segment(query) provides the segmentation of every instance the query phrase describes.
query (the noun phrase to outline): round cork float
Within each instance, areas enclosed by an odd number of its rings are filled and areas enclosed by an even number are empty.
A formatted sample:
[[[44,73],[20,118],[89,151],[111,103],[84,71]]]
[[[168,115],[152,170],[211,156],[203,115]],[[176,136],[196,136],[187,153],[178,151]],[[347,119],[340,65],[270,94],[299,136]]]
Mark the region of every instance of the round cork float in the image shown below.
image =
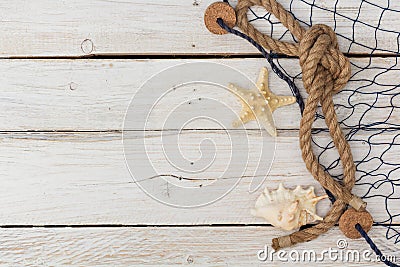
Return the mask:
[[[207,7],[204,16],[204,22],[207,29],[211,32],[215,34],[221,35],[227,33],[227,31],[220,27],[221,26],[217,23],[217,19],[220,18],[224,21],[225,24],[232,28],[236,25],[236,15],[235,11],[228,3],[222,2],[216,2]]]
[[[347,209],[340,218],[339,223],[339,227],[345,236],[351,239],[356,239],[361,237],[361,236],[357,229],[355,228],[356,224],[360,224],[366,233],[367,232],[372,228],[373,223],[373,219],[369,212],[365,211],[357,211],[352,208]]]

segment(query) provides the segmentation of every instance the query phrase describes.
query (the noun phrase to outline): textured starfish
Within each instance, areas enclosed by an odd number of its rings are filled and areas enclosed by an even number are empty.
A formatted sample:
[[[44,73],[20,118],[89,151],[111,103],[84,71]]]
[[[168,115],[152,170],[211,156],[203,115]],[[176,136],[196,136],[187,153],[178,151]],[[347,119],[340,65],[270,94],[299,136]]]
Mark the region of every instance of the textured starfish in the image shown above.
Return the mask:
[[[296,98],[292,96],[279,96],[272,93],[269,88],[268,83],[268,72],[267,68],[263,67],[260,73],[256,86],[259,91],[245,89],[233,84],[228,85],[229,89],[236,93],[239,97],[242,104],[242,110],[240,114],[240,119],[233,122],[233,127],[238,127],[241,125],[253,120],[258,121],[267,131],[272,136],[277,136],[277,134],[273,119],[272,114],[277,108],[295,103],[296,102]]]

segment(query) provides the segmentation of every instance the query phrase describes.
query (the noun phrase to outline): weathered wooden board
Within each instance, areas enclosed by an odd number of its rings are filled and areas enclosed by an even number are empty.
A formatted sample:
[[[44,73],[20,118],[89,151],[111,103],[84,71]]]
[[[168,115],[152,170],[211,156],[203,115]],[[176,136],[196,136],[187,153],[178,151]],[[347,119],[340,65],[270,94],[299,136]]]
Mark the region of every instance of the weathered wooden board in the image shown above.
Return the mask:
[[[260,69],[268,64],[262,59],[229,59],[213,60],[208,60],[3,60],[0,66],[1,75],[0,80],[0,130],[11,131],[42,130],[46,131],[63,130],[83,130],[87,131],[108,130],[121,130],[127,108],[132,98],[146,80],[165,68],[186,62],[215,62],[228,65],[242,72],[252,81],[256,81]],[[337,110],[339,119],[347,118],[345,122],[350,125],[366,124],[386,119],[391,114],[387,123],[397,124],[400,118],[398,103],[399,97],[392,97],[400,81],[397,74],[395,58],[373,58],[373,68],[358,73],[342,92],[335,97],[335,102],[340,105]],[[224,103],[236,112],[242,110],[237,97],[227,91],[217,87],[205,87],[195,92],[188,86],[173,92],[154,108],[154,116],[149,117],[147,129],[164,129],[163,124],[171,110],[185,103],[185,111],[177,112],[177,120],[192,111],[204,112],[216,109],[221,110],[220,104]],[[274,114],[277,129],[299,129],[300,113],[297,104],[276,110]],[[271,90],[279,94],[290,95],[291,93],[286,83],[281,80],[271,71],[269,81]],[[284,59],[279,62],[291,74],[299,73],[298,59]],[[369,110],[367,116],[362,116],[369,108],[369,103],[374,103],[377,91],[392,89],[391,94],[382,94],[376,106],[381,108]],[[214,119],[229,122],[226,128],[231,128],[230,121],[236,117],[219,111]],[[215,128],[215,124],[210,125],[195,121],[190,126],[194,128]],[[358,66],[366,66],[370,63],[368,59],[355,58],[351,61]],[[143,104],[153,104],[154,93],[150,91],[148,97],[143,97]],[[218,104],[214,107],[198,98],[214,98]],[[363,94],[353,91],[362,86],[368,86],[361,89]],[[318,121],[316,127],[324,127],[323,121]],[[302,93],[306,97],[300,81],[297,81]],[[252,123],[247,126],[253,129],[257,125]],[[392,67],[392,71],[384,72],[387,67]],[[146,115],[138,114],[138,121]],[[393,86],[384,87],[380,84],[388,84]],[[353,66],[353,72],[360,69]],[[141,110],[141,102],[136,109]],[[137,125],[136,130],[144,129]],[[374,86],[374,82],[382,87]],[[376,77],[373,82],[371,77]],[[130,123],[135,125],[135,120]],[[178,129],[184,125],[179,125]]]
[[[0,164],[0,198],[2,205],[0,212],[0,225],[6,225],[101,224],[152,225],[242,224],[265,223],[262,219],[253,218],[249,212],[260,192],[250,193],[249,188],[253,181],[248,175],[256,169],[256,157],[252,153],[264,140],[256,135],[250,133],[250,151],[233,149],[234,153],[250,153],[250,158],[244,176],[233,190],[222,199],[204,207],[186,209],[170,207],[158,202],[142,192],[130,176],[125,163],[120,133],[3,133],[1,137]],[[302,161],[298,141],[297,132],[287,132],[278,136],[274,162],[264,185],[275,189],[281,181],[288,187],[314,185],[320,195],[324,192],[309,174]],[[217,147],[217,158],[208,172],[188,176],[198,181],[174,180],[174,184],[196,187],[207,182],[204,178],[220,177],[230,159],[230,145],[226,140],[226,133],[219,131],[186,131],[181,134],[179,145],[187,159],[199,158],[199,145],[205,138],[212,138]],[[154,132],[146,139],[153,163],[167,173],[180,174],[166,162],[162,151],[157,152],[155,148],[162,149],[159,142],[160,132]],[[385,198],[377,196],[367,199],[369,209],[376,220],[381,222],[388,219],[384,204]],[[368,146],[360,142],[351,143],[356,160],[368,153]],[[389,210],[394,214],[400,213],[396,198],[399,192],[394,192],[393,200],[389,200]],[[392,189],[383,184],[372,190],[370,195],[380,194],[387,195]],[[399,152],[395,149],[385,155],[386,162],[397,162]],[[324,215],[329,207],[329,202],[325,199],[318,207],[319,214]],[[364,196],[369,185],[357,185],[354,192]],[[135,163],[140,167],[145,156],[138,151]],[[368,171],[377,168],[377,162],[371,161],[364,166]],[[214,146],[204,146],[201,151],[205,156],[214,150]],[[378,135],[374,141],[392,139],[392,135]],[[374,183],[376,178],[367,176],[361,182]],[[381,152],[382,148],[372,149],[370,157]],[[388,172],[391,166],[382,167],[377,171],[383,173]],[[231,168],[239,168],[242,162],[231,162]],[[210,190],[220,191],[225,188],[218,184]],[[163,144],[165,149],[178,144],[168,142]],[[335,157],[333,152],[323,161],[328,161]],[[242,173],[239,169],[237,176],[229,179],[238,179]],[[234,131],[230,135],[244,135]],[[141,181],[147,177],[135,177]],[[136,137],[130,138],[142,138],[138,132]],[[393,222],[399,222],[397,216]],[[258,182],[265,176],[260,176]]]
[[[48,56],[79,56],[93,54],[156,54],[224,54],[257,53],[256,49],[246,42],[233,35],[216,36],[208,32],[203,24],[203,15],[206,7],[215,0],[170,0],[166,1],[152,0],[121,0],[107,1],[103,0],[87,1],[74,0],[70,1],[57,0],[23,1],[6,0],[0,2],[2,29],[0,35],[0,53],[1,57]],[[351,39],[354,37],[356,42],[351,45],[351,52],[358,53],[371,52],[371,48],[393,51],[398,51],[398,34],[400,26],[399,13],[393,10],[400,10],[400,2],[391,0],[390,9],[384,9],[389,4],[384,1],[372,3],[365,1],[340,1],[328,0],[315,2],[310,0],[298,1],[280,0],[279,2],[286,8],[292,7],[297,18],[308,23],[312,12],[313,23],[325,23],[335,28],[337,33]],[[341,37],[340,42],[342,50],[347,51],[350,44],[349,40]],[[279,38],[285,29],[274,24],[274,37]],[[269,26],[264,20],[256,23],[262,31],[269,32]],[[260,16],[266,13],[260,9],[255,10]],[[355,18],[361,22],[354,23]],[[381,30],[376,31],[377,24]],[[234,6],[237,1],[231,1]],[[332,11],[337,11],[336,17]],[[285,40],[291,39],[286,35]],[[382,18],[379,24],[379,19],[382,14]]]
[[[131,227],[122,228],[62,228],[0,229],[0,264],[6,266],[137,266],[170,266],[174,265],[203,266],[279,266],[295,264],[299,266],[344,266],[379,265],[375,256],[364,240],[350,240],[342,239],[342,234],[336,227],[315,241],[284,250],[279,254],[269,254],[267,259],[263,261],[258,259],[258,254],[261,249],[271,253],[270,240],[283,233],[270,227]],[[385,228],[374,228],[370,233],[372,239],[380,243],[380,248],[387,257],[399,263],[398,245],[393,245],[391,241],[384,240]]]
[[[260,183],[274,189],[281,181],[288,187],[313,185],[319,195],[325,193],[305,168],[298,145],[299,109],[294,105],[277,110],[274,114],[278,135],[275,154],[269,138],[262,138],[257,130],[246,132],[231,129],[232,114],[215,112],[215,119],[227,128],[227,132],[204,120],[196,120],[186,125],[165,123],[167,117],[178,122],[193,114],[217,110],[222,103],[238,112],[240,108],[238,100],[226,91],[210,87],[201,89],[189,86],[183,90],[177,90],[160,101],[149,118],[145,133],[139,124],[145,104],[152,104],[153,91],[136,107],[139,111],[122,137],[125,113],[132,98],[147,79],[165,68],[188,62],[216,62],[236,68],[255,82],[261,67],[268,65],[263,58],[245,58],[259,52],[249,44],[233,35],[215,36],[208,32],[203,25],[203,12],[213,0],[104,0],[82,1],[44,0],[38,1],[6,0],[0,2],[1,15],[0,48],[0,187],[0,266],[161,266],[182,265],[213,266],[281,266],[289,263],[278,259],[265,262],[257,260],[257,253],[275,237],[284,234],[249,213],[261,191],[248,192]],[[286,8],[291,7],[297,18],[308,23],[312,11],[313,23],[325,23],[335,28],[342,51],[366,56],[374,48],[383,55],[398,50],[400,1],[346,1],[278,0]],[[398,98],[395,93],[400,83],[396,58],[366,58],[351,58],[354,74],[364,67],[370,68],[355,75],[344,91],[335,97],[339,119],[345,119],[344,125],[367,124],[388,119],[386,125],[397,124],[400,118]],[[393,171],[391,164],[398,164],[398,145],[385,152],[387,145],[376,145],[387,140],[396,142],[397,132],[375,133],[371,147],[363,141],[372,133],[360,131],[351,143],[355,161],[367,155],[373,159],[359,166],[354,193],[367,197],[368,207],[376,222],[388,223],[388,212],[400,215],[399,189],[379,180],[381,176]],[[141,190],[138,185],[154,179],[145,175],[132,178],[127,166],[131,161],[143,170],[145,155],[134,146],[124,149],[123,140],[134,145],[146,144],[146,154],[159,172],[176,175],[165,179],[177,186],[189,186],[212,194],[226,191],[226,181],[238,181],[237,185],[225,196],[214,203],[197,208],[175,208],[156,201]],[[370,234],[384,254],[400,259],[395,231],[375,225]],[[337,249],[337,240],[343,236],[336,227],[316,241],[294,247],[300,252],[314,249],[319,254],[330,248]],[[177,147],[182,154],[184,171],[196,167],[205,159],[214,159],[203,173],[177,172],[165,158],[170,150],[175,154]],[[164,58],[200,56],[208,59],[71,59],[91,55],[122,56]],[[325,258],[324,266],[357,266],[372,263],[367,259],[345,261]],[[270,87],[275,93],[289,95],[290,91],[286,84],[270,72]],[[300,72],[297,59],[281,59],[280,63],[292,76]],[[348,248],[340,251],[356,250],[362,253],[369,248],[363,240],[348,240]],[[161,197],[173,199],[177,194],[166,183],[161,185]],[[272,151],[262,158],[267,161],[257,166],[260,145]],[[329,208],[329,200],[324,200],[317,206],[319,215],[324,216]],[[238,174],[217,179],[226,167],[238,170]],[[264,32],[270,32],[270,26],[259,19],[253,23]],[[245,168],[241,160],[232,160],[232,153],[248,155]],[[235,59],[211,59],[212,55],[243,55]],[[273,37],[280,38],[285,29],[275,24]],[[337,158],[333,152],[320,158],[325,163]],[[321,262],[302,261],[296,265],[321,266]],[[327,133],[320,133],[316,140],[328,142]],[[176,118],[171,111],[177,107],[183,108]],[[212,107],[205,99],[216,99],[218,104]],[[378,96],[373,93],[387,89],[389,93]],[[363,115],[372,103],[378,107]],[[47,57],[43,59],[15,59],[23,57]],[[242,140],[243,144],[232,145],[231,140]],[[267,162],[273,153],[274,159],[271,168]],[[254,8],[257,14],[264,15],[262,8]],[[323,121],[318,120],[315,127],[324,127]],[[362,93],[354,92],[354,88],[364,87]],[[301,81],[296,82],[305,97]],[[400,225],[398,215],[392,222]],[[288,34],[282,40],[293,41]],[[252,122],[247,129],[258,128]],[[182,128],[178,140],[176,130]],[[126,164],[124,150],[129,156]],[[328,10],[337,10],[336,16]],[[360,177],[365,169],[368,175]]]

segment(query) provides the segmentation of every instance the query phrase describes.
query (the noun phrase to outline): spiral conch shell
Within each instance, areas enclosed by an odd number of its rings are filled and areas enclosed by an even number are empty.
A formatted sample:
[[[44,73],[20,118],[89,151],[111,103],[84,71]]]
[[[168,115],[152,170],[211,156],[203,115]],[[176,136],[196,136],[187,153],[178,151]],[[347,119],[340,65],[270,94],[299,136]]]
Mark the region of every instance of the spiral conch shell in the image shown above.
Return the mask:
[[[305,189],[298,186],[293,190],[287,189],[281,184],[280,184],[277,190],[269,191],[266,187],[263,193],[259,196],[255,204],[255,208],[250,211],[255,216],[265,218],[271,225],[287,230],[292,230],[297,229],[303,225],[323,219],[316,214],[316,204],[321,200],[327,197],[327,195],[317,197],[314,191],[314,187],[311,186]]]

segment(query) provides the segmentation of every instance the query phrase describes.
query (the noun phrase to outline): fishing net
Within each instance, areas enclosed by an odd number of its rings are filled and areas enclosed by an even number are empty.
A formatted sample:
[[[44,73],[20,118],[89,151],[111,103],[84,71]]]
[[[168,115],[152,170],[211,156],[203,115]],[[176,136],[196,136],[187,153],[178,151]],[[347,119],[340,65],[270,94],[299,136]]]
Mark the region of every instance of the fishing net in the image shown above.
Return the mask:
[[[398,59],[400,44],[400,2],[391,0],[376,0],[372,1],[360,0],[349,1],[339,0],[313,1],[308,0],[280,1],[286,9],[307,28],[315,23],[322,23],[331,26],[337,34],[341,51],[345,52],[350,58],[352,66],[352,76],[347,86],[336,96],[334,100],[341,125],[352,148],[357,171],[354,192],[369,202],[374,202],[374,207],[382,207],[380,211],[375,209],[371,211],[377,226],[386,228],[386,238],[396,243],[400,243],[400,93],[400,70],[398,64]],[[327,136],[327,130],[316,127],[313,141],[321,163],[334,178],[341,180],[341,166],[333,143]],[[272,15],[266,12],[263,8],[254,7],[250,9],[249,21],[264,33],[269,34],[276,39],[287,41],[297,41],[285,27]],[[302,89],[301,74],[298,68],[294,68],[278,55],[274,55],[276,65]],[[321,111],[317,116],[316,124],[323,125],[323,117]]]

